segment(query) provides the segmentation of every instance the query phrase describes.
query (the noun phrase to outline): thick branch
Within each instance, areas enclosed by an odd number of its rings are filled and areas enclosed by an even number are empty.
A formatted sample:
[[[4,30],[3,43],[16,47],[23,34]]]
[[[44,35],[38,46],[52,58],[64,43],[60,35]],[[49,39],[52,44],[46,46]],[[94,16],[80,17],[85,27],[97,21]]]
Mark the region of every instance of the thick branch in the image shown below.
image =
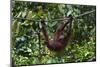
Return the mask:
[[[47,45],[49,45],[49,39],[45,26],[45,21],[43,20],[41,20],[42,32],[43,34]]]

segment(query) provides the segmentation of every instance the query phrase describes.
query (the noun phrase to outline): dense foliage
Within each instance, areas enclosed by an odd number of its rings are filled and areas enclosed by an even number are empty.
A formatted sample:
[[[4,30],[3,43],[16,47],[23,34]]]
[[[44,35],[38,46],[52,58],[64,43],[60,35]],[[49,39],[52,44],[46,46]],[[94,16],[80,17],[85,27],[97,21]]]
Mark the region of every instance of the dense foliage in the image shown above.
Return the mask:
[[[46,19],[44,20],[55,20],[53,21],[46,22],[47,28],[48,33],[50,38],[53,37],[54,37],[54,32],[55,32],[57,27],[60,23],[62,21],[56,21],[55,19],[61,18],[65,16],[69,13],[71,13],[73,17],[75,17],[79,15],[84,13],[85,12],[93,10],[96,10],[96,8],[95,6],[79,5],[75,5],[59,4],[43,3],[29,2],[13,1],[12,4],[12,24],[11,22],[12,28],[11,26],[12,31],[11,32],[12,38],[11,53],[13,60],[16,65],[26,65],[43,64],[60,63],[78,62],[84,62],[95,61],[96,59],[96,18],[95,13],[92,13],[81,17],[77,19],[73,19],[73,34],[71,40],[69,44],[66,48],[64,52],[65,53],[56,53],[49,50],[48,49],[44,43],[44,38],[40,28],[41,28],[41,25],[39,21],[42,17]],[[15,17],[19,17],[20,18],[15,18]],[[33,20],[28,20],[28,19],[32,19]],[[22,19],[23,18],[25,19]]]

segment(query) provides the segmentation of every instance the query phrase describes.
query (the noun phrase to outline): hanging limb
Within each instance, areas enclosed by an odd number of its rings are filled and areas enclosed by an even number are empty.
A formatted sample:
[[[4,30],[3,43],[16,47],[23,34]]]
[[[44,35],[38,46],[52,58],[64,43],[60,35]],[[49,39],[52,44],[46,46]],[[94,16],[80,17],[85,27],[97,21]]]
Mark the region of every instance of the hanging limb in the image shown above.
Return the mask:
[[[64,42],[63,40],[64,43],[67,42],[64,46],[66,46],[70,40],[72,36],[72,24],[73,18],[71,17],[69,21],[69,24],[67,30],[67,34],[64,38]]]
[[[58,40],[60,36],[63,32],[65,27],[66,27],[69,23],[71,27],[73,17],[71,15],[68,17],[66,17],[66,23],[64,25],[64,23],[56,30],[55,37],[55,38],[53,39]],[[70,26],[69,28],[71,28]],[[68,30],[68,32],[69,32],[69,31]]]
[[[58,39],[63,40],[61,41],[64,47],[66,47],[66,44],[67,46],[70,41],[72,36],[72,25],[73,17],[71,15],[67,18],[70,18],[66,21],[69,23],[64,25],[66,26],[63,27],[63,31],[62,32],[64,32],[64,28],[66,27],[68,28],[66,29],[65,30],[66,35],[62,34],[62,33],[59,35]],[[63,35],[64,37],[60,39],[60,35],[61,37]]]

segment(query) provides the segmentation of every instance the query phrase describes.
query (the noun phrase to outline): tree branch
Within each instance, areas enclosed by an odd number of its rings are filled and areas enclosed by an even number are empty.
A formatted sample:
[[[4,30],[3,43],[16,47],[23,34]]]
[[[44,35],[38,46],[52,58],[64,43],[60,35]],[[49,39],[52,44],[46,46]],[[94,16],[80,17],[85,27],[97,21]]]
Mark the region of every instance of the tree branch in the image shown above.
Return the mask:
[[[88,11],[75,17],[74,18],[74,19],[79,18],[81,17],[92,13],[96,11],[94,10],[90,11]],[[28,20],[38,22],[42,21],[40,20],[35,20],[32,18],[33,19],[19,17],[13,17],[13,19],[18,19],[22,20],[20,19],[24,20]],[[68,20],[68,18],[64,17],[60,19],[48,20],[44,21],[46,22],[48,22],[59,21]]]
[[[76,18],[80,18],[81,17],[92,13],[96,11],[94,10],[90,11],[88,11],[75,17]]]

